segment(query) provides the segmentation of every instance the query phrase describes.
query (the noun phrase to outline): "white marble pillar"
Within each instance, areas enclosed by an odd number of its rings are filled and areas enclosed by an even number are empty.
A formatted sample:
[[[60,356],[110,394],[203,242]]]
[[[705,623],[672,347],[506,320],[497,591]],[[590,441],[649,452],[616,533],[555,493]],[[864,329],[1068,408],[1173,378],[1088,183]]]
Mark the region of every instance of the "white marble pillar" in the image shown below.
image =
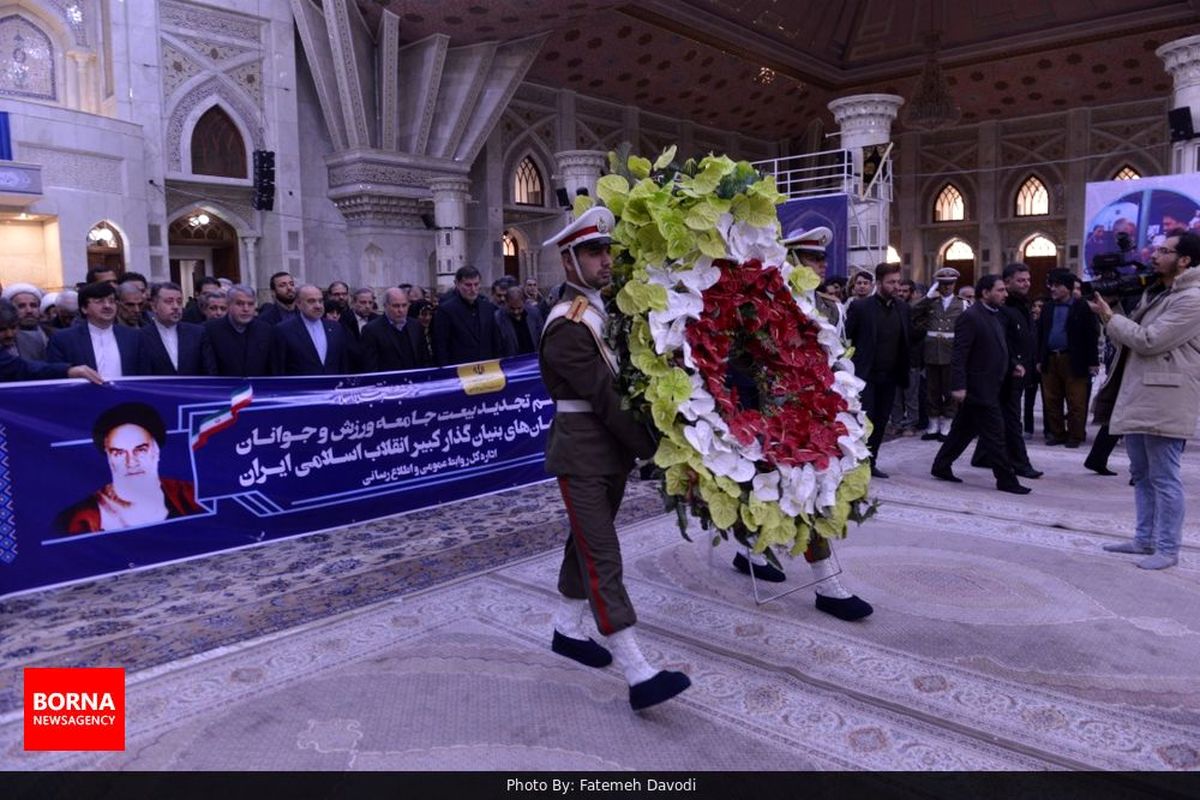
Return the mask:
[[[1173,78],[1174,86],[1170,108],[1190,107],[1193,130],[1200,135],[1200,35],[1194,35],[1170,42],[1158,48],[1155,52],[1163,62],[1165,69]],[[1200,171],[1200,136],[1187,141],[1172,143],[1171,173],[1176,174]]]
[[[583,150],[568,150],[555,153],[557,173],[567,191],[569,199],[572,203],[579,189],[586,189],[589,194],[595,198],[595,188],[602,169],[607,163],[607,154],[601,151]]]
[[[456,271],[466,264],[467,241],[466,236],[467,202],[469,198],[470,180],[465,177],[448,176],[431,179],[430,187],[433,192],[437,267],[437,289],[441,291],[452,288]]]
[[[257,257],[258,243],[261,237],[257,235],[244,235],[239,237],[241,242],[241,263],[240,267],[241,283],[257,288],[266,287],[268,283],[267,276],[260,276],[258,272]],[[293,276],[299,281],[301,276]]]
[[[885,144],[891,140],[891,126],[904,99],[899,96],[887,94],[860,94],[837,99],[827,104],[840,128],[840,147],[851,152],[856,177],[862,173],[862,148],[872,145]],[[885,260],[889,241],[890,187],[867,198],[860,198],[857,193],[861,188],[857,179],[849,197],[849,241],[847,245],[847,268],[851,273],[857,268],[873,269],[876,264]]]

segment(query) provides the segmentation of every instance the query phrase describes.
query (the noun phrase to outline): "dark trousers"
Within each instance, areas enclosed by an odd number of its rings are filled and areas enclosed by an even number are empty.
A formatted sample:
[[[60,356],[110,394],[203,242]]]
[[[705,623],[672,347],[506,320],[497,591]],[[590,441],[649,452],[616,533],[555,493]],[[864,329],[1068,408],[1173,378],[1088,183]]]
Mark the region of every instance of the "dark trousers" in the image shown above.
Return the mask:
[[[1090,384],[1089,377],[1076,377],[1071,373],[1069,355],[1064,353],[1050,353],[1042,368],[1043,417],[1045,434],[1048,441],[1065,441],[1077,444],[1084,442],[1086,434],[1086,415]],[[1066,416],[1063,411],[1064,402],[1066,406]]]
[[[872,375],[868,379],[861,395],[862,404],[873,426],[872,432],[868,440],[872,463],[876,461],[891,411],[894,404],[897,387],[897,383],[894,377]]]
[[[956,404],[951,395],[951,364],[940,365],[926,364],[927,394],[927,417],[952,418],[956,411]]]
[[[559,484],[570,522],[570,530],[559,575],[558,588],[561,594],[572,599],[588,599],[599,631],[605,637],[635,624],[636,615],[624,585],[621,553],[614,522],[624,494],[627,475],[621,475],[559,477]]]
[[[934,460],[933,469],[939,471],[948,471],[977,435],[980,439],[979,448],[985,463],[991,467],[998,483],[1010,483],[1016,480],[1014,469],[1006,451],[1003,414],[999,405],[985,405],[974,402],[969,398],[959,407],[946,440],[941,446]]]
[[[1110,433],[1107,424],[1100,427],[1097,433],[1085,462],[1086,467],[1098,469],[1107,469],[1109,457],[1122,437]]]
[[[1023,391],[1023,415],[1024,431],[1032,436],[1035,430],[1034,421],[1034,414],[1036,401],[1038,392],[1041,386],[1041,376],[1035,373],[1032,378],[1027,376],[1027,384]]]
[[[1012,466],[1017,469],[1031,467],[1022,432],[1021,410],[1024,387],[1018,382],[1014,386],[1010,380],[1001,389],[1001,413],[1004,429],[1004,440],[1005,450]],[[988,466],[981,437],[971,462],[975,466]]]

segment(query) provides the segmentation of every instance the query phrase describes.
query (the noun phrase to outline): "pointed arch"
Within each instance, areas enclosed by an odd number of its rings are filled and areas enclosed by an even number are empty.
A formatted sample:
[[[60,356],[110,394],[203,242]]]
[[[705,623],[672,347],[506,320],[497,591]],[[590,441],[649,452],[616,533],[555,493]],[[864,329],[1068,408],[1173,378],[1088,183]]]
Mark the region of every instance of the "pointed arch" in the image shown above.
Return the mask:
[[[512,174],[511,183],[512,198],[514,203],[518,205],[545,206],[547,184],[537,164],[531,155],[526,155],[518,164]]]
[[[213,106],[219,104],[236,127],[250,150],[267,150],[260,115],[253,105],[242,96],[239,91],[231,88],[217,76],[211,76],[180,95],[167,114],[166,141],[168,171],[183,173],[191,167],[191,133],[200,117]]]
[[[966,207],[965,198],[960,189],[952,182],[946,182],[935,197],[932,210],[932,218],[935,222],[958,221],[965,220],[965,213]]]
[[[1014,212],[1017,217],[1049,215],[1050,211],[1050,203],[1049,192],[1046,184],[1037,174],[1030,174],[1021,184],[1016,193],[1014,200]]]
[[[248,163],[244,137],[236,124],[220,103],[215,103],[202,113],[192,128],[190,140],[191,160],[191,174],[243,179],[248,177]]]
[[[1024,260],[1028,258],[1051,257],[1057,257],[1060,248],[1053,240],[1050,235],[1040,231],[1035,231],[1021,241],[1017,249],[1018,260]]]
[[[1144,176],[1130,164],[1125,163],[1112,175],[1111,180],[1137,180]]]
[[[975,259],[975,250],[967,241],[959,237],[953,237],[948,240],[939,248],[938,255],[938,259],[939,263],[944,263],[948,261],[966,261]]]

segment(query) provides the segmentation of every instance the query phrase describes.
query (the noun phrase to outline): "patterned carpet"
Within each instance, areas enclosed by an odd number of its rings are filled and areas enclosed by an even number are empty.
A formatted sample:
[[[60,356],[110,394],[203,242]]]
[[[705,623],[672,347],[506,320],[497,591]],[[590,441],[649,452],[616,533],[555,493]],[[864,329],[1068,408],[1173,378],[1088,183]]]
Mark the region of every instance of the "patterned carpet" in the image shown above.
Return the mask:
[[[352,610],[561,547],[566,521],[556,483],[547,483],[322,533],[0,601],[0,712],[20,707],[20,669],[37,666],[119,666],[133,672]],[[662,513],[662,502],[652,485],[632,481],[619,519],[624,524]]]
[[[677,700],[636,716],[628,710],[624,683],[614,669],[590,670],[551,654],[547,646],[558,556],[553,553],[511,559],[458,581],[410,592],[255,639],[141,670],[128,679],[128,750],[115,754],[23,753],[19,711],[0,715],[0,761],[16,769],[319,769],[692,770],[719,769],[856,770],[1200,770],[1200,688],[1193,669],[1200,655],[1200,555],[1192,511],[1181,566],[1155,574],[1135,569],[1132,557],[1102,553],[1133,498],[1122,478],[1096,478],[1106,489],[1079,489],[1089,483],[1060,448],[1034,457],[1047,474],[1030,497],[1009,499],[964,464],[959,470],[971,483],[953,488],[931,482],[917,468],[933,445],[904,441],[885,445],[883,465],[895,477],[875,484],[880,492],[936,490],[889,504],[837,549],[849,586],[876,604],[876,614],[861,624],[845,624],[815,611],[806,590],[757,607],[747,580],[729,568],[732,549],[682,541],[670,517],[653,517],[622,528],[629,588],[640,615],[640,640],[653,663],[689,671],[695,686]],[[1115,522],[1104,530],[1085,530],[1082,522],[1097,516]],[[796,584],[808,580],[803,562],[788,567]],[[1195,451],[1187,455],[1189,476],[1200,468]],[[466,530],[459,511],[442,522]],[[1070,529],[1043,522],[1072,521]]]

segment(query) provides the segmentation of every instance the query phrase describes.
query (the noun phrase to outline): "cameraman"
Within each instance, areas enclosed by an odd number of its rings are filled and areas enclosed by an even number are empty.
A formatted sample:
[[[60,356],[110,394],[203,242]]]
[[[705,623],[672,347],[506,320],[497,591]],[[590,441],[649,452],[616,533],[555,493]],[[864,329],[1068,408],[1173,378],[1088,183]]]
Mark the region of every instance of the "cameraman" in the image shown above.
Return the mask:
[[[1175,229],[1155,251],[1151,260],[1159,282],[1147,289],[1137,307],[1128,317],[1116,314],[1099,294],[1087,300],[1116,348],[1115,365],[1100,392],[1116,386],[1116,398],[1109,425],[1113,434],[1124,436],[1135,487],[1136,525],[1134,540],[1103,546],[1106,551],[1149,555],[1137,564],[1142,569],[1163,569],[1177,564],[1185,505],[1180,463],[1186,439],[1195,435],[1200,396],[1200,268],[1200,235]]]

